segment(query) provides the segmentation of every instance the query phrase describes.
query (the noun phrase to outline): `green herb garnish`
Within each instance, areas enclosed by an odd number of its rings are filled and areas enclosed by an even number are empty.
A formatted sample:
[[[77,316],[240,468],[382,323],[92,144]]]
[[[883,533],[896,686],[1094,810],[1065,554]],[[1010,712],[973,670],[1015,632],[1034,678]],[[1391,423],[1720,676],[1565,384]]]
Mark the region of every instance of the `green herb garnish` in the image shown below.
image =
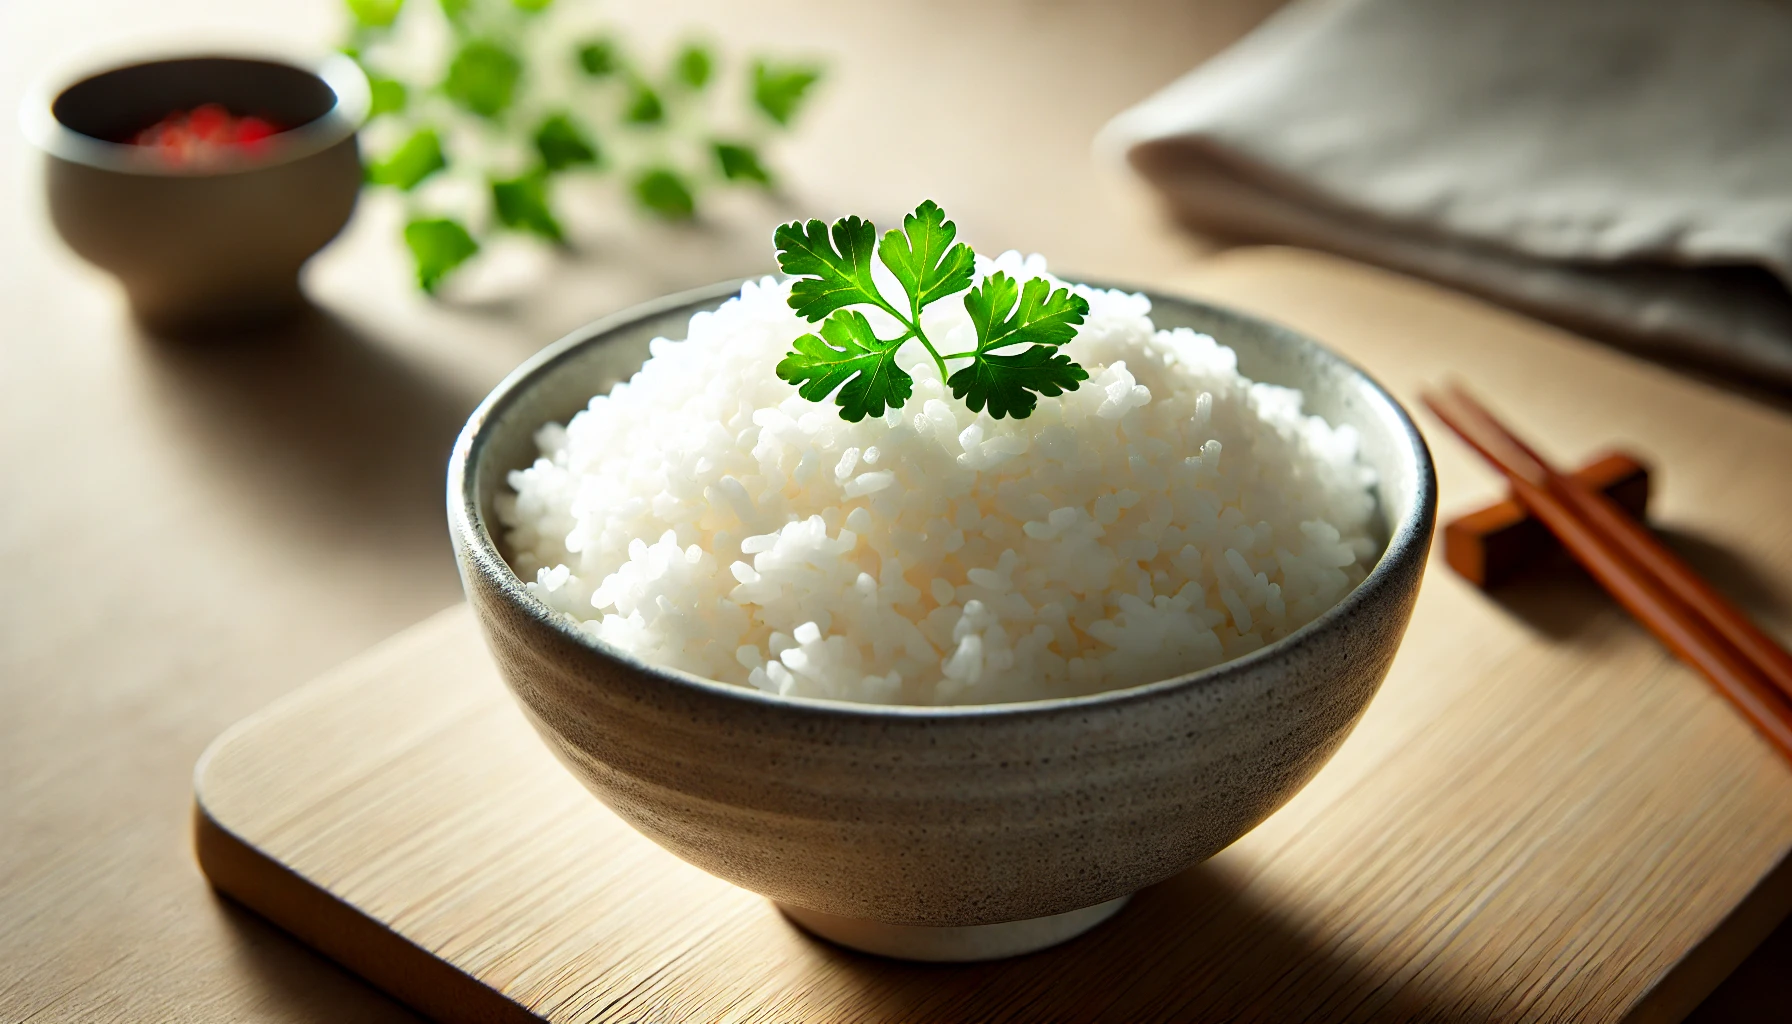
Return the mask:
[[[414,132],[384,159],[374,161],[369,164],[366,172],[368,181],[375,184],[389,185],[405,191],[410,191],[435,172],[447,166],[437,130],[424,126]]]
[[[420,286],[427,292],[433,293],[444,276],[478,252],[479,246],[462,224],[448,217],[410,220],[403,229],[403,236],[416,264]]]
[[[536,172],[505,180],[494,179],[490,183],[493,208],[500,223],[510,229],[533,234],[552,242],[564,241],[564,231],[548,204],[546,176],[542,173]]]
[[[695,37],[659,55],[645,51],[630,37],[613,30],[567,38],[569,27],[589,24],[593,0],[340,0],[351,20],[341,51],[360,63],[370,84],[369,130],[363,133],[369,187],[391,190],[405,208],[406,240],[421,288],[432,293],[480,252],[481,242],[499,232],[520,233],[572,253],[580,248],[573,223],[561,215],[569,189],[591,188],[598,176],[613,176],[620,195],[645,214],[676,223],[698,219],[707,196],[724,188],[775,189],[778,181],[771,146],[796,120],[822,73],[814,64],[736,53]]]
[[[974,255],[969,246],[956,240],[956,227],[931,199],[904,218],[903,229],[886,232],[879,243],[873,223],[851,215],[829,226],[820,220],[784,224],[774,234],[780,268],[795,278],[788,304],[810,323],[825,320],[819,334],[802,335],[775,369],[779,378],[798,386],[802,398],[819,402],[832,393],[844,419],[852,423],[904,405],[913,392],[913,377],[894,362],[897,351],[911,338],[923,344],[952,393],[974,412],[986,409],[993,418],[1027,419],[1037,405],[1038,395],[1056,396],[1076,389],[1089,373],[1057,348],[1073,339],[1090,310],[1087,301],[1066,288],[1053,289],[1043,278],[1020,283],[998,271],[973,289]],[[921,327],[922,311],[937,300],[968,290],[963,302],[978,335],[975,349],[941,354]],[[900,308],[883,297],[871,275],[874,253],[903,288],[908,308]],[[867,317],[853,306],[874,306],[895,320],[902,331],[892,338],[880,338]],[[949,374],[946,360],[970,359],[969,364]]]
[[[697,42],[686,45],[677,55],[673,64],[676,77],[686,88],[700,90],[708,84],[714,69],[714,59],[709,49]]]
[[[534,134],[533,142],[543,168],[551,173],[583,165],[596,166],[602,161],[594,141],[566,112],[551,114],[542,122]]]
[[[754,104],[767,116],[780,125],[788,126],[809,89],[821,78],[820,68],[804,64],[782,64],[762,59],[755,62],[752,69],[752,92]]]
[[[487,119],[495,119],[511,106],[517,86],[523,72],[523,65],[519,56],[503,44],[487,39],[472,39],[461,46],[450,63],[441,89],[449,98],[464,109]]]

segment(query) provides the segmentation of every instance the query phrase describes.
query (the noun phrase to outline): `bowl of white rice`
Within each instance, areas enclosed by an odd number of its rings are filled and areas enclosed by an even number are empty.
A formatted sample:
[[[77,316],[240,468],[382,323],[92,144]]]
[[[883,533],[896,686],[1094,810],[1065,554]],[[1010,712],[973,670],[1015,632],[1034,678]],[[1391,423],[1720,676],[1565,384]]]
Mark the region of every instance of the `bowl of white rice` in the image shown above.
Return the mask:
[[[505,679],[550,748],[610,809],[675,855],[769,899],[808,930],[854,948],[911,959],[968,960],[1013,955],[1062,941],[1114,915],[1133,893],[1213,855],[1279,807],[1320,768],[1349,732],[1385,675],[1411,614],[1432,536],[1436,486],[1426,445],[1400,405],[1358,368],[1301,334],[1190,299],[1058,282],[1037,256],[977,260],[977,277],[1043,278],[1086,299],[1089,314],[1065,350],[1088,372],[1079,388],[1041,397],[1027,418],[998,418],[956,400],[925,352],[897,356],[914,385],[905,404],[850,422],[769,370],[808,325],[789,308],[790,282],[768,277],[682,294],[603,320],[549,347],[512,374],[476,411],[454,449],[447,488],[451,529],[468,595]],[[968,330],[959,303],[940,303],[925,325],[948,348]]]

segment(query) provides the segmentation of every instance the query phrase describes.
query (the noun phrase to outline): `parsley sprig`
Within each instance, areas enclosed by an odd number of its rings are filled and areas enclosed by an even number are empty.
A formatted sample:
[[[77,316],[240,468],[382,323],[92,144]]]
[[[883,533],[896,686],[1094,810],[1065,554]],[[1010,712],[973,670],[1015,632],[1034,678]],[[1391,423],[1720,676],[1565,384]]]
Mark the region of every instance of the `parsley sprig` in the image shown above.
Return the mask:
[[[1056,396],[1076,389],[1089,373],[1057,348],[1073,339],[1090,310],[1086,299],[1037,277],[1021,283],[998,271],[973,288],[974,255],[969,246],[956,240],[957,229],[937,204],[928,199],[878,241],[875,225],[857,216],[844,217],[830,226],[819,219],[782,225],[774,234],[780,268],[795,279],[788,304],[808,322],[824,321],[819,333],[800,336],[775,371],[807,400],[819,402],[832,395],[843,419],[853,423],[903,406],[913,393],[913,378],[894,361],[898,350],[910,340],[921,342],[954,395],[976,413],[987,408],[991,417],[1025,419],[1035,410],[1039,395]],[[922,328],[922,311],[935,302],[961,292],[978,340],[971,350],[942,354]],[[906,309],[886,299],[872,277],[874,253],[904,290]],[[894,337],[881,338],[866,315],[854,306],[872,306],[895,320],[900,330]],[[964,359],[971,363],[949,373],[947,361]]]
[[[562,193],[601,175],[615,176],[643,211],[672,222],[694,219],[706,189],[741,186],[775,190],[778,178],[763,148],[795,121],[822,72],[812,64],[760,57],[751,60],[738,87],[728,88],[726,54],[694,37],[664,59],[644,59],[619,34],[607,33],[566,41],[567,27],[584,22],[597,0],[343,0],[353,21],[343,48],[367,72],[370,90],[367,182],[402,194],[409,214],[403,234],[424,291],[434,293],[446,278],[480,251],[482,239],[506,230],[564,247],[569,236],[560,219]],[[424,60],[442,37],[447,43],[434,60]],[[442,179],[459,179],[455,186],[438,187]]]

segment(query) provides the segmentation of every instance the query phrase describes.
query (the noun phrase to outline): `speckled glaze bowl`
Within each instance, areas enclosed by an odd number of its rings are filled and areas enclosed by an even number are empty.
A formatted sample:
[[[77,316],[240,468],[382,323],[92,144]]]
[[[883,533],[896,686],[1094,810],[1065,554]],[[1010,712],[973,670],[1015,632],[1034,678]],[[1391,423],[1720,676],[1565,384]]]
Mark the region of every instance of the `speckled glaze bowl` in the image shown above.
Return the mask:
[[[769,897],[805,928],[854,948],[913,959],[970,960],[1016,954],[1059,942],[1111,916],[1129,895],[1215,854],[1282,805],[1323,765],[1348,734],[1389,669],[1413,608],[1432,535],[1436,487],[1428,450],[1406,413],[1379,385],[1343,359],[1288,329],[1202,303],[1152,294],[1156,325],[1204,330],[1236,349],[1247,377],[1302,388],[1311,411],[1360,431],[1364,459],[1376,469],[1387,548],[1364,582],[1327,613],[1284,639],[1234,661],[1174,679],[1086,697],[998,705],[933,708],[876,706],[775,696],[651,665],[587,637],[528,594],[494,539],[491,509],[508,471],[532,462],[536,428],[566,418],[639,367],[654,336],[681,338],[692,313],[715,307],[738,288],[729,284],[664,300],[593,324],[543,351],[505,380],[474,413],[453,450],[447,483],[450,527],[466,591],[506,681],[552,751],[611,809],[661,846],[719,877]]]
[[[367,80],[354,62],[338,54],[309,67],[261,57],[200,55],[146,61],[35,87],[20,108],[22,129],[45,155],[44,183],[51,221],[71,250],[120,279],[137,319],[156,332],[230,328],[303,310],[298,274],[303,264],[339,232],[354,210],[362,179],[356,132],[368,114]],[[170,113],[220,103],[236,114],[255,114],[290,129],[266,139],[257,152],[196,164],[171,164],[150,148],[129,144],[132,135]]]

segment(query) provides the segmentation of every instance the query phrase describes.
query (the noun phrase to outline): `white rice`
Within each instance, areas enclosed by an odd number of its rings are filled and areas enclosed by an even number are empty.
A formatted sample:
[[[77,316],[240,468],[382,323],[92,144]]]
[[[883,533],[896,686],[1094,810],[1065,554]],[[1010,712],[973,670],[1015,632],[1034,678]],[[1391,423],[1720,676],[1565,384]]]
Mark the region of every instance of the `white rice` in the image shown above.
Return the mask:
[[[866,702],[926,705],[996,703],[1083,694],[1164,679],[1234,658],[1285,635],[1329,608],[1360,580],[1380,548],[1372,538],[1372,472],[1358,462],[1355,430],[1302,414],[1300,392],[1242,378],[1232,350],[1190,330],[1155,331],[1146,297],[1077,287],[1092,311],[1066,349],[1091,375],[1076,392],[1041,400],[1031,418],[995,420],[952,398],[923,349],[911,341],[897,359],[914,377],[914,395],[901,410],[847,424],[833,404],[808,403],[772,371],[797,336],[816,330],[787,307],[788,284],[768,277],[690,323],[687,341],[656,340],[641,371],[562,425],[544,425],[537,437],[541,458],[509,479],[515,492],[497,503],[516,566],[534,594],[594,636],[652,662],[773,693]],[[975,334],[956,295],[927,309],[923,327],[945,352],[972,347]],[[1048,276],[1041,258],[978,259],[979,278],[999,268],[1018,278]]]

